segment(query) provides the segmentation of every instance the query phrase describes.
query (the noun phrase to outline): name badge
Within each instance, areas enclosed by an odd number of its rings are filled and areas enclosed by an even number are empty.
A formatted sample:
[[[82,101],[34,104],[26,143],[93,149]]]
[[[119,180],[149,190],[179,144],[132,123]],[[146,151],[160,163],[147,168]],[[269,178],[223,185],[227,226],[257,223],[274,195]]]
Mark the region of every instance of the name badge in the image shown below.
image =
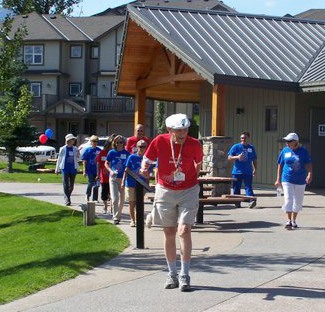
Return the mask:
[[[120,156],[121,159],[126,159],[126,154],[121,154],[121,158]]]
[[[252,153],[252,148],[248,148],[247,151],[250,153]]]
[[[291,157],[291,152],[286,152],[284,156],[285,156],[285,158]]]
[[[106,161],[106,157],[104,156],[102,156],[101,159],[101,161]]]
[[[173,178],[174,182],[181,181],[185,181],[185,173],[181,172],[175,172]]]

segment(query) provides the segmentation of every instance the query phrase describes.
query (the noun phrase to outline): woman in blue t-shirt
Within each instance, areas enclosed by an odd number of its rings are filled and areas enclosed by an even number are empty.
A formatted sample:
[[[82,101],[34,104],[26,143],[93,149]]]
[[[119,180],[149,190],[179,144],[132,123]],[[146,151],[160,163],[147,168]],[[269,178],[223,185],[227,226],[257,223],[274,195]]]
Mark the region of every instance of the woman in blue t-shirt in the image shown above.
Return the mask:
[[[277,178],[275,182],[275,187],[280,187],[282,186],[284,194],[284,202],[282,209],[286,214],[288,219],[285,228],[290,229],[297,228],[296,220],[298,213],[302,208],[304,193],[306,185],[311,183],[312,179],[312,169],[311,158],[308,152],[299,142],[299,136],[295,133],[290,133],[282,139],[286,142],[286,147],[283,148],[278,157]]]
[[[135,190],[136,186],[136,182],[131,176],[124,172],[122,183],[122,185],[126,186],[128,194],[129,204],[130,224],[131,228],[136,226],[136,212],[135,208],[136,204],[136,192]],[[125,167],[130,169],[133,172],[137,174],[144,180],[145,180],[144,176],[139,175],[139,173],[144,153],[146,151],[147,145],[146,141],[142,140],[139,140],[136,145],[137,152],[128,156]]]
[[[126,141],[124,137],[118,134],[114,139],[113,144],[113,149],[111,149],[107,155],[105,166],[110,174],[109,184],[110,188],[111,202],[111,206],[113,213],[113,218],[114,224],[119,224],[121,219],[122,211],[125,199],[125,190],[123,185],[122,187],[122,178],[124,173],[126,161],[130,154],[125,148]]]

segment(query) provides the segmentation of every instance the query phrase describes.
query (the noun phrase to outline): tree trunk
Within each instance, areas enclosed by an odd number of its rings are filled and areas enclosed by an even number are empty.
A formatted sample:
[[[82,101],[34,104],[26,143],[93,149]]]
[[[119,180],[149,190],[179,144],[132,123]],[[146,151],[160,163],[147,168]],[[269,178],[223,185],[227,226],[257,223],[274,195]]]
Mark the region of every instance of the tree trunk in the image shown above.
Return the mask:
[[[9,173],[13,173],[13,164],[15,156],[14,154],[9,152],[8,155],[8,162],[7,169]]]

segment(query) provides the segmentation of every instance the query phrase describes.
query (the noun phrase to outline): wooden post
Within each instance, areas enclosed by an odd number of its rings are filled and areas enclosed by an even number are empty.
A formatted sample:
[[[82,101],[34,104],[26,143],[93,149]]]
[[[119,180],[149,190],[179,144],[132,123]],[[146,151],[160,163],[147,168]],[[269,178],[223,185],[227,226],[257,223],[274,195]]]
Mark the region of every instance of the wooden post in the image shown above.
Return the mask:
[[[146,125],[145,111],[146,107],[146,93],[145,89],[140,89],[136,91],[135,96],[135,110],[134,125],[143,124],[141,125]]]
[[[225,89],[223,85],[215,85],[213,86],[212,95],[212,110],[211,131],[211,136],[221,136],[225,135]]]
[[[83,223],[85,226],[94,225],[95,223],[95,202],[89,201],[88,200],[87,205],[84,206],[83,211]]]

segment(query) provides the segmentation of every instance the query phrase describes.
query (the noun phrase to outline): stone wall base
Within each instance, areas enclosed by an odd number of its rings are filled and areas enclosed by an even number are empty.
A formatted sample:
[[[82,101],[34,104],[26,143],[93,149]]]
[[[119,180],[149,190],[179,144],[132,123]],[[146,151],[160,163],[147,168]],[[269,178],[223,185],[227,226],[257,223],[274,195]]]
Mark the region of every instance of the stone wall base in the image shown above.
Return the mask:
[[[207,176],[231,177],[232,164],[228,160],[228,152],[233,144],[233,139],[229,137],[221,136],[211,136],[200,138],[203,146],[203,153],[204,155],[203,160],[202,169],[208,171]],[[231,185],[227,183],[221,183],[216,185],[215,189],[211,193],[212,196],[220,196],[223,194],[230,194]]]

